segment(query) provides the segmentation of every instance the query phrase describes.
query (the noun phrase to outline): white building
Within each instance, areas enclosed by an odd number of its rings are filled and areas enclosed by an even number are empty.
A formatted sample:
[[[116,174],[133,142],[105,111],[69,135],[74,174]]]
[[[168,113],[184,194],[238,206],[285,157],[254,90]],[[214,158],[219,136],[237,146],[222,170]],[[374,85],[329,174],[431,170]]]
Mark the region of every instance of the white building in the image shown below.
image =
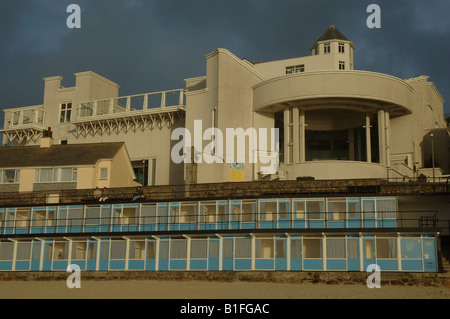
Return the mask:
[[[312,46],[310,56],[266,62],[251,62],[237,57],[226,49],[218,49],[206,56],[206,76],[185,79],[186,89],[119,97],[119,86],[93,72],[76,73],[75,87],[61,88],[61,76],[46,78],[43,105],[6,109],[5,114],[3,145],[33,145],[38,143],[44,129],[51,127],[56,144],[125,142],[137,177],[145,185],[156,185],[258,180],[263,179],[294,179],[305,175],[317,179],[388,178],[409,178],[423,175],[438,177],[449,173],[449,136],[443,114],[443,99],[432,82],[425,76],[405,80],[384,74],[353,69],[354,44],[331,25]],[[240,161],[225,154],[233,136],[226,136],[221,149],[218,136],[207,138],[200,144],[193,140],[196,130],[202,135],[207,128],[215,128],[225,133],[228,128],[234,129],[241,128],[247,133],[245,159]],[[264,146],[256,143],[248,148],[250,136],[254,141],[260,141],[259,128],[269,131],[274,128],[279,128],[280,165],[277,172],[268,177],[264,172],[265,164],[260,161],[277,154],[271,151],[269,140]],[[171,158],[171,151],[179,141],[177,135],[173,141],[170,136],[176,128],[186,128],[191,134],[191,162],[177,164]],[[224,158],[224,163],[207,163],[203,158],[213,154],[217,160]],[[214,149],[205,147],[214,140]],[[237,143],[244,142],[242,138],[233,146],[237,154]],[[203,125],[199,131],[198,120]]]

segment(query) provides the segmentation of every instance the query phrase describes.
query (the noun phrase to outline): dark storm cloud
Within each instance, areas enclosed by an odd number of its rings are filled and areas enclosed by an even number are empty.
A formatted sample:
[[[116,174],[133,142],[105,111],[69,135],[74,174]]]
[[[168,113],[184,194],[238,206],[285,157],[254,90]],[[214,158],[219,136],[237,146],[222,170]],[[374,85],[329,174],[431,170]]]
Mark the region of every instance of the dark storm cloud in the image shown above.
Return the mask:
[[[267,61],[309,55],[309,48],[329,25],[333,24],[355,44],[355,68],[390,74],[402,78],[427,74],[445,99],[450,101],[450,80],[447,60],[450,53],[450,26],[448,17],[450,6],[448,1],[356,1],[316,0],[311,1],[269,0],[91,0],[0,0],[0,108],[42,104],[44,76],[62,75],[64,87],[74,85],[73,73],[90,70],[107,77],[121,86],[121,95],[133,94],[184,87],[184,78],[206,75],[204,56],[219,47],[228,49],[239,57],[254,61]],[[70,30],[66,26],[66,8],[71,2],[81,6],[81,29]],[[382,29],[368,29],[366,8],[371,2],[381,5]],[[450,113],[450,107],[446,104],[446,112]]]

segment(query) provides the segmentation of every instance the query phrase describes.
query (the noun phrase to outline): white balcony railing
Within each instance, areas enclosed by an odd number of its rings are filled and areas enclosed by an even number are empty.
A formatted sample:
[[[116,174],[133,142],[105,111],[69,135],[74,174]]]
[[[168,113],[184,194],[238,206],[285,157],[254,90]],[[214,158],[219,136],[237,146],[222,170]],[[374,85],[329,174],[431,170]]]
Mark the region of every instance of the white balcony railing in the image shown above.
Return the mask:
[[[185,93],[183,89],[177,89],[179,90],[174,90],[150,93],[105,99],[84,102],[80,103],[77,113],[77,120],[88,120],[92,118],[102,117],[118,117],[137,114],[146,113],[157,110],[164,110],[164,108],[185,106]]]

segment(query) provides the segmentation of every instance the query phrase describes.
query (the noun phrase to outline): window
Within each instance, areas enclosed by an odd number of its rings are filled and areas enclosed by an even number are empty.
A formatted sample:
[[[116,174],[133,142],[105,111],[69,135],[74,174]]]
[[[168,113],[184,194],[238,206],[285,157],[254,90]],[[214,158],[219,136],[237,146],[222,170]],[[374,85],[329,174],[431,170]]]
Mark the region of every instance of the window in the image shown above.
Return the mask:
[[[256,201],[242,201],[242,221],[245,222],[254,222],[256,217],[256,211],[257,207],[256,205]]]
[[[305,72],[305,68],[304,64],[302,64],[300,65],[290,66],[286,67],[286,74],[292,74],[296,73]]]
[[[306,201],[306,209],[308,216],[309,219],[314,220],[323,220],[324,218],[324,204],[323,200],[310,200]]]
[[[2,241],[4,242],[0,242],[0,261],[8,261],[13,260],[14,246],[14,242],[10,242]]]
[[[291,258],[301,258],[301,248],[302,244],[300,239],[292,239],[291,242]]]
[[[85,225],[99,225],[100,223],[100,207],[98,206],[87,206],[86,208],[86,212]]]
[[[260,217],[261,221],[269,221],[276,220],[277,204],[277,202],[275,201],[273,202],[261,202],[260,205]]]
[[[170,241],[170,258],[173,259],[186,259],[187,257],[187,240],[185,239],[175,239]]]
[[[138,241],[130,241],[129,253],[129,259],[134,260],[143,260],[145,257],[145,242],[144,240],[140,240]]]
[[[28,222],[30,211],[30,209],[28,208],[17,208],[16,211],[16,227],[19,228],[24,228],[28,227]]]
[[[271,239],[256,239],[255,242],[255,257],[258,258],[264,258],[268,259],[270,258],[274,258],[274,242],[273,238]]]
[[[45,183],[58,182],[75,182],[77,179],[77,168],[42,168],[35,170],[35,182]]]
[[[377,211],[382,219],[395,219],[396,217],[396,206],[395,199],[377,199],[376,203],[377,207]]]
[[[303,241],[303,254],[304,258],[322,258],[322,239],[310,239],[304,238]]]
[[[11,183],[19,183],[20,181],[20,170],[0,170],[0,183],[4,184]]]
[[[119,260],[126,259],[126,241],[124,240],[118,240],[116,241],[111,241],[110,252],[110,259],[113,260]]]
[[[68,102],[70,103],[63,103],[61,104],[60,123],[63,123],[70,122],[71,112],[72,107],[72,103]]]
[[[345,47],[344,43],[340,43],[338,44],[339,50],[338,52],[340,53],[344,53],[344,49]]]
[[[69,243],[67,242],[55,242],[54,244],[53,255],[53,259],[56,260],[67,260],[68,258],[68,249]]]
[[[136,225],[137,223],[138,208],[136,207],[125,207],[123,208],[122,217],[122,225]]]
[[[78,260],[82,260],[86,259],[87,243],[85,242],[74,242],[76,241],[72,242],[72,259]]]
[[[147,245],[147,259],[155,259],[155,242],[148,242]]]
[[[318,44],[315,48],[315,55],[319,55],[319,46]]]
[[[329,199],[328,202],[328,220],[331,221],[341,221],[345,220],[346,206],[346,200],[344,199]]]
[[[398,258],[397,257],[397,239],[395,238],[377,238],[376,241],[376,252],[377,258],[394,259]]]
[[[186,203],[181,203],[180,216],[180,222],[195,222],[197,215],[197,206],[196,204]]]
[[[141,224],[156,224],[156,205],[142,205],[141,210]]]
[[[331,52],[331,48],[330,43],[325,43],[324,46],[324,53],[326,54]]]
[[[327,238],[326,241],[326,252],[327,258],[334,259],[341,259],[346,258],[346,242],[345,238]]]
[[[295,204],[294,202],[294,206],[295,218],[304,218],[305,206],[304,202],[296,202]]]
[[[191,248],[190,257],[193,259],[206,259],[207,257],[207,247],[208,241],[205,239],[194,239],[196,240],[191,240]]]
[[[238,258],[251,258],[251,252],[252,240],[249,238],[236,238],[235,241],[235,257]]]
[[[26,241],[28,242],[19,242],[17,245],[17,249],[16,260],[30,260],[31,258],[31,246],[32,242],[30,241]]]
[[[108,168],[100,168],[100,175],[99,179],[104,180],[106,180],[108,176]]]
[[[345,61],[339,61],[339,70],[345,70]]]
[[[216,206],[215,202],[210,202],[212,203],[202,203],[200,204],[201,218],[201,222],[209,223],[213,223],[216,222]]]
[[[285,252],[286,248],[285,241],[283,240],[277,240],[276,243],[276,258],[285,258],[286,253]]]

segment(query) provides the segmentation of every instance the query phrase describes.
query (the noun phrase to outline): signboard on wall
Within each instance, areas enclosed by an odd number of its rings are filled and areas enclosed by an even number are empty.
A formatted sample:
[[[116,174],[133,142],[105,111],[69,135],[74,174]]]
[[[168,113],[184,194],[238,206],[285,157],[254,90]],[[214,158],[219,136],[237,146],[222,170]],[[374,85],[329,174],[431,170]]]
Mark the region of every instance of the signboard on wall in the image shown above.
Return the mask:
[[[244,181],[244,163],[234,162],[230,164],[230,181],[233,182],[240,182]]]

